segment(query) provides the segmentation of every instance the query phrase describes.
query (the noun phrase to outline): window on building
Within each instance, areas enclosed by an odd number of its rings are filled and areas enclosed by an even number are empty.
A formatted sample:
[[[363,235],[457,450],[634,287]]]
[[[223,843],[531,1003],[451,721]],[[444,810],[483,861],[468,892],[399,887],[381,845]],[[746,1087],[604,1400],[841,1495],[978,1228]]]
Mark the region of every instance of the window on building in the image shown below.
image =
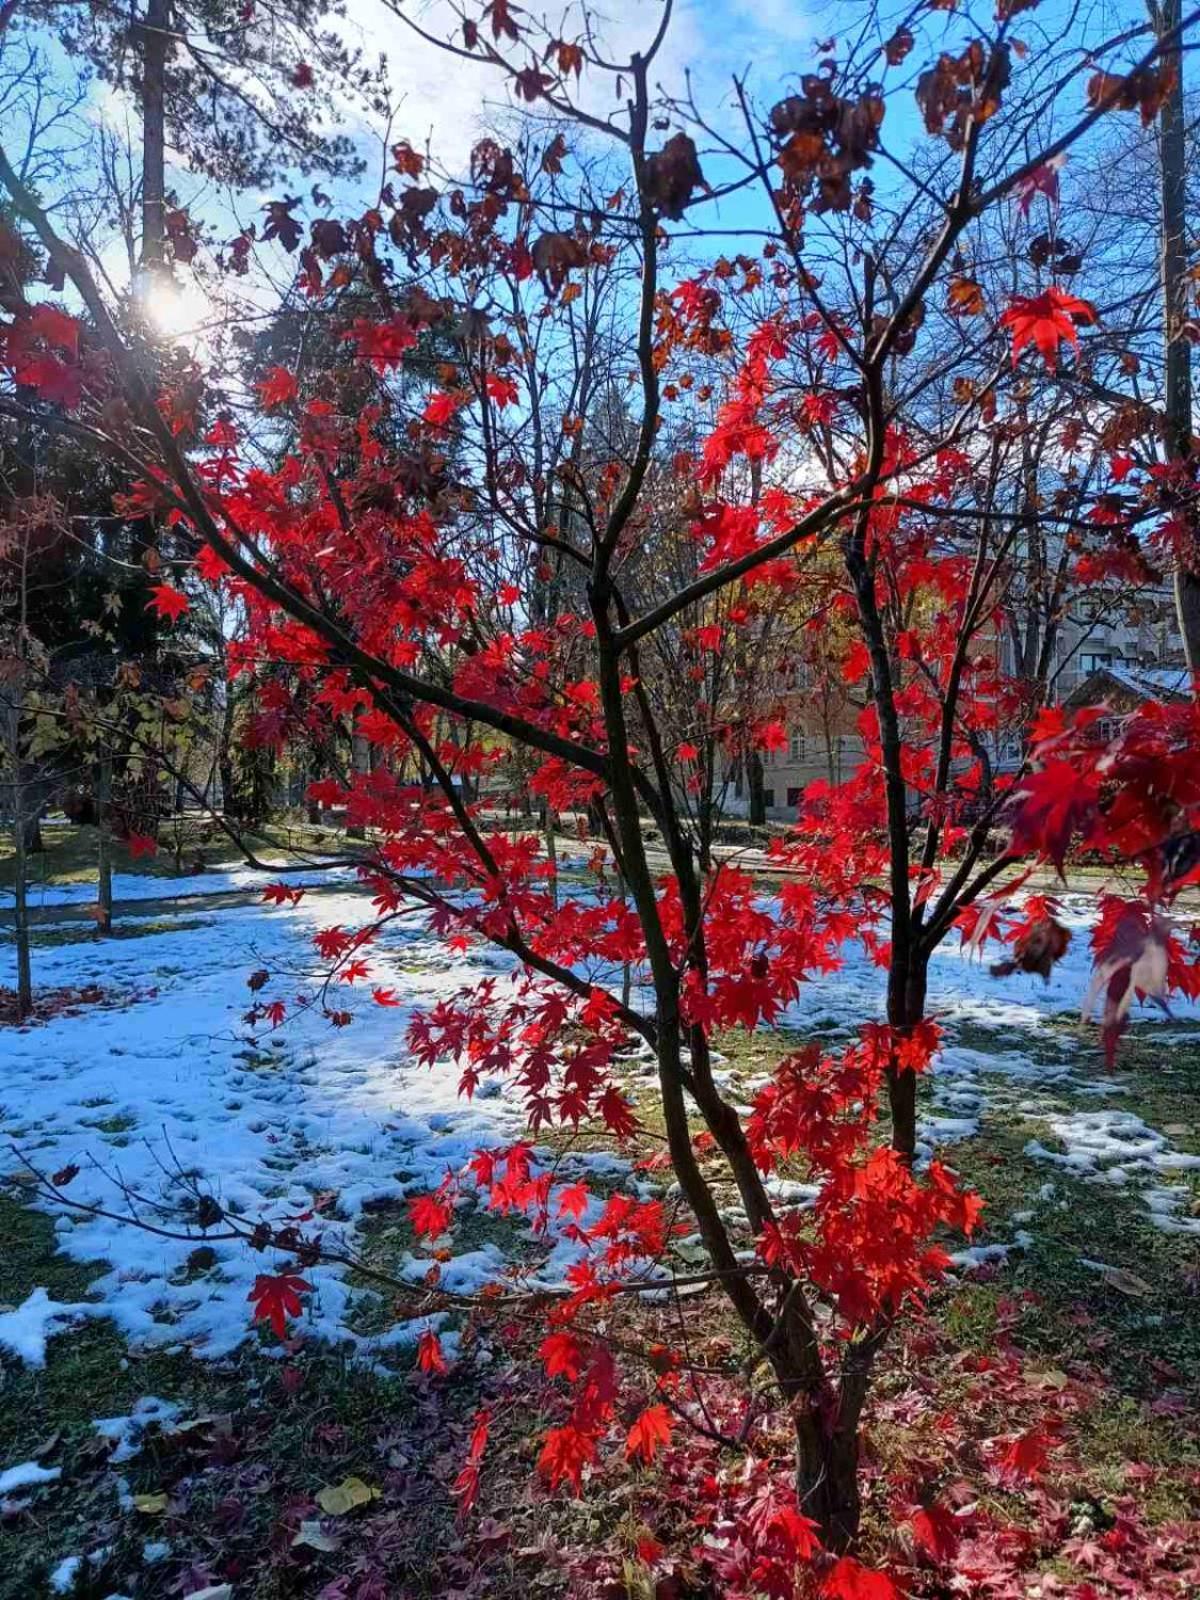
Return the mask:
[[[803,786],[789,786],[787,790],[787,804],[788,808],[795,808],[799,806],[803,791]]]
[[[793,762],[803,762],[806,758],[806,735],[801,729],[791,732],[790,739],[790,757]]]
[[[769,788],[763,790],[763,802],[764,808],[768,809],[773,808],[775,803],[774,790]]]
[[[1079,660],[1081,673],[1086,674],[1109,668],[1113,665],[1113,657],[1111,652],[1081,652]]]

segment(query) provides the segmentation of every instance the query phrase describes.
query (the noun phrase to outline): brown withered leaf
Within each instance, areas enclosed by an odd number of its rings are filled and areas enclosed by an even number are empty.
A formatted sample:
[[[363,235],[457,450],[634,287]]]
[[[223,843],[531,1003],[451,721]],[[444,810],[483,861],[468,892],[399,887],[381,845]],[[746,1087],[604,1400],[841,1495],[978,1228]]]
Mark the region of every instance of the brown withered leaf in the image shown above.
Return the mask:
[[[547,174],[556,175],[561,173],[563,160],[567,152],[567,145],[565,137],[560,133],[555,135],[543,155],[541,163],[542,170]]]
[[[954,315],[979,315],[984,312],[985,306],[982,287],[974,280],[964,275],[950,279],[947,292],[950,313]]]
[[[989,54],[982,40],[974,39],[957,58],[944,52],[934,65],[919,75],[915,94],[927,130],[931,135],[944,137],[951,149],[962,149],[968,127],[986,121],[999,110],[1003,93],[1011,80],[1011,61],[1007,45],[999,44]]]
[[[1164,62],[1159,64],[1143,66],[1126,75],[1098,71],[1089,80],[1087,88],[1087,102],[1093,109],[1129,111],[1139,109],[1143,126],[1148,127],[1155,119],[1177,80],[1174,63]]]
[[[588,263],[588,252],[584,243],[573,235],[562,232],[546,232],[534,241],[530,252],[534,267],[548,293],[558,293],[571,270],[585,268]]]
[[[990,970],[993,976],[1006,976],[1018,971],[1040,974],[1048,983],[1053,966],[1065,953],[1071,941],[1071,932],[1054,919],[1046,916],[1021,933],[1014,943],[1011,958],[993,965]]]
[[[659,150],[650,154],[646,161],[645,193],[651,203],[662,216],[672,220],[680,220],[695,188],[707,188],[699,163],[695,144],[686,133],[678,132]]]

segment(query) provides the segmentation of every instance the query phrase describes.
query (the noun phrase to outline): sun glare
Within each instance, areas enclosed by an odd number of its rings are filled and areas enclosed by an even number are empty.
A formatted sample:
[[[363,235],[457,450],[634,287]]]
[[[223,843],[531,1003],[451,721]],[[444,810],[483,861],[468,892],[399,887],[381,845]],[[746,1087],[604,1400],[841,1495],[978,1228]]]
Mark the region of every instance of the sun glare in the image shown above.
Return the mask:
[[[143,302],[147,319],[158,333],[171,340],[187,339],[200,336],[201,330],[211,314],[211,308],[207,298],[195,283],[182,283],[172,278],[158,277],[146,285],[143,292]]]

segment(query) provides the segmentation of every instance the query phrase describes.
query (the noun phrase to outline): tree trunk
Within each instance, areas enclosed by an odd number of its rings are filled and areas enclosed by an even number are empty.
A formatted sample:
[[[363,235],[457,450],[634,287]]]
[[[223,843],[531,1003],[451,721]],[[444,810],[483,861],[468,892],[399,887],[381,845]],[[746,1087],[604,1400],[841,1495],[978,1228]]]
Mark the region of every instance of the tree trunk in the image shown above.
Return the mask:
[[[99,910],[96,926],[98,934],[106,934],[111,931],[113,906],[111,859],[111,812],[112,768],[111,760],[103,759],[98,763],[96,789],[97,819],[97,898]]]
[[[1169,460],[1184,460],[1192,454],[1192,408],[1190,346],[1183,329],[1188,319],[1189,282],[1187,252],[1186,132],[1183,75],[1183,56],[1177,41],[1163,51],[1163,62],[1176,70],[1176,80],[1161,109],[1159,125],[1161,200],[1161,279],[1163,310],[1165,445]],[[1200,675],[1200,576],[1189,553],[1180,556],[1175,577],[1176,608],[1187,664],[1193,676]],[[1160,38],[1179,27],[1181,19],[1181,0],[1151,1],[1151,19]]]
[[[765,786],[763,765],[760,754],[752,750],[746,757],[746,773],[748,796],[748,819],[751,825],[764,826],[766,821]]]
[[[36,806],[32,811],[23,815],[21,832],[24,849],[27,854],[35,853],[40,854],[44,853],[45,847],[40,825],[40,811]]]
[[[370,743],[364,736],[355,732],[352,738],[352,770],[355,775],[364,775],[370,772]],[[366,830],[360,825],[346,828],[347,837],[356,840],[364,840]]]
[[[12,770],[12,819],[14,846],[14,930],[17,960],[17,1020],[23,1021],[32,1011],[32,983],[26,873],[26,834],[27,820],[24,814],[24,791],[21,776],[20,753],[20,702],[16,695],[6,709],[5,728],[7,751]]]
[[[170,14],[169,0],[148,0],[141,30],[142,48],[142,114],[143,126],[141,263],[144,275],[143,292],[163,268],[165,237],[165,80],[169,38]]]
[[[916,1148],[916,1115],[917,1073],[907,1068],[902,1070],[892,1067],[888,1074],[888,1091],[892,1125],[892,1148],[909,1163],[913,1161]],[[910,950],[909,965],[901,983],[889,985],[888,1018],[893,1027],[912,1028],[924,1019],[927,983],[928,956],[922,948]]]
[[[226,679],[217,748],[216,765],[221,793],[221,811],[227,818],[236,815],[235,790],[235,779],[233,759],[233,740],[235,716],[235,706],[231,683]]]
[[[558,907],[558,863],[554,813],[548,804],[542,806],[542,829],[548,864],[550,869],[548,882],[553,906]]]
[[[858,1481],[859,1444],[857,1428],[829,1430],[814,1411],[798,1420],[796,1426],[796,1485],[798,1500],[803,1514],[817,1523],[822,1543],[830,1552],[841,1553],[853,1545],[858,1533],[861,1516],[861,1500]]]

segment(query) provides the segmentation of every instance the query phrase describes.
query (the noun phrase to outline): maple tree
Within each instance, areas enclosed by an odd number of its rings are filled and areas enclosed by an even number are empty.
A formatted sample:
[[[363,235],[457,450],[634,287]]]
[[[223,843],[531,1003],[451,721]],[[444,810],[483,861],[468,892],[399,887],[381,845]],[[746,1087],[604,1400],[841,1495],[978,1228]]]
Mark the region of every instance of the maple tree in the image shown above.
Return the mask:
[[[1054,248],[1034,258],[1027,292],[997,302],[970,261],[994,212],[1057,205],[1056,163],[1104,117],[1160,104],[1163,41],[1089,40],[1089,66],[1065,74],[1073,119],[1045,142],[1016,91],[1021,63],[1004,14],[987,39],[964,16],[921,34],[921,18],[843,58],[832,41],[798,91],[762,111],[738,81],[738,138],[651,90],[670,7],[648,49],[614,69],[589,39],[546,36],[522,10],[494,0],[446,48],[507,75],[516,95],[560,119],[515,147],[481,140],[465,177],[441,180],[407,140],[392,149],[395,175],[361,215],[312,219],[297,284],[332,333],[316,376],[272,365],[255,388],[274,447],[256,452],[233,408],[146,378],[95,282],[2,155],[0,182],[83,313],[20,299],[2,333],[6,369],[82,433],[141,472],[128,502],[169,520],[183,552],[151,600],[164,619],[184,612],[189,586],[214,585],[244,606],[248,627],[229,655],[255,696],[254,739],[279,748],[345,718],[371,759],[311,789],[370,835],[360,872],[377,911],[362,927],[318,930],[329,1022],[350,1024],[353,1007],[328,999],[334,980],[386,1007],[394,995],[372,977],[371,948],[389,922],[418,912],[452,953],[482,942],[513,965],[416,1015],[407,1034],[416,1061],[458,1063],[464,1095],[498,1074],[527,1111],[528,1137],[479,1154],[410,1206],[412,1229],[436,1250],[466,1196],[575,1244],[565,1292],[541,1299],[541,1361],[561,1407],[537,1454],[546,1482],[579,1490],[609,1450],[642,1464],[665,1455],[675,1429],[705,1428],[704,1375],[684,1349],[625,1350],[606,1331],[614,1309],[679,1284],[662,1266],[677,1229],[697,1230],[707,1256],[696,1281],[718,1287],[794,1436],[793,1486],[765,1485],[729,1558],[726,1593],[790,1595],[811,1570],[826,1596],[889,1596],[895,1585],[849,1553],[859,1529],[859,1433],[874,1368],[900,1316],[937,1282],[980,1205],[918,1141],[917,1090],[941,1036],[927,999],[929,957],[956,928],[972,951],[1002,945],[998,974],[1047,973],[1068,942],[1050,896],[1019,897],[1031,859],[1062,865],[1075,842],[1143,875],[1143,890],[1106,903],[1094,938],[1106,1041],[1113,1045],[1133,994],[1200,989],[1200,971],[1164,911],[1197,870],[1200,746],[1194,708],[1143,707],[1102,742],[1095,721],[1046,710],[1046,671],[1007,672],[1000,648],[1032,532],[1060,542],[1054,589],[1116,570],[1133,583],[1150,534],[1168,551],[1195,502],[1190,462],[1129,464],[1065,379],[1100,314],[1059,280],[1077,270]],[[724,767],[787,736],[763,696],[729,689],[783,614],[819,629],[857,706],[864,760],[845,781],[810,784],[793,827],[772,844],[773,891],[715,848],[712,798]],[[771,1026],[854,937],[880,965],[883,1005],[848,1044],[786,1053],[745,1114],[721,1083],[715,1037]],[[627,1144],[646,1129],[622,1071],[632,1040],[653,1058],[662,1155],[680,1199],[561,1184],[534,1142],[550,1126]],[[914,92],[938,171],[905,195],[920,216],[871,186],[890,100],[911,94],[901,64],[916,49],[931,56]],[[769,226],[754,252],[674,269],[671,230],[723,192],[758,198]],[[255,1284],[256,1315],[280,1332],[308,1284],[291,1270]],[[1064,438],[1089,463],[1045,495],[1028,463]],[[269,973],[255,974],[253,1020],[277,1027],[296,1002]],[[623,166],[618,184],[572,151],[563,127],[610,141]],[[319,1218],[247,1238],[320,1260]],[[553,817],[589,836],[583,869],[568,878],[554,855]],[[399,381],[404,356],[434,334],[450,346],[422,385]],[[485,1466],[490,1418],[479,1417],[458,1486],[469,1509]],[[627,86],[622,111],[600,116],[577,87],[595,77]],[[1039,1436],[1014,1441],[1003,1470],[1034,1473],[1050,1445]],[[436,1330],[421,1333],[417,1361],[431,1381],[453,1368]],[[935,1553],[946,1545],[945,1513],[922,1505],[914,1536]],[[281,251],[295,253],[303,236],[289,199],[271,222]],[[551,826],[498,825],[534,795]],[[797,1171],[815,1186],[806,1204],[782,1198]],[[519,1275],[475,1305],[523,1296]],[[751,1409],[738,1444],[754,1452]]]

